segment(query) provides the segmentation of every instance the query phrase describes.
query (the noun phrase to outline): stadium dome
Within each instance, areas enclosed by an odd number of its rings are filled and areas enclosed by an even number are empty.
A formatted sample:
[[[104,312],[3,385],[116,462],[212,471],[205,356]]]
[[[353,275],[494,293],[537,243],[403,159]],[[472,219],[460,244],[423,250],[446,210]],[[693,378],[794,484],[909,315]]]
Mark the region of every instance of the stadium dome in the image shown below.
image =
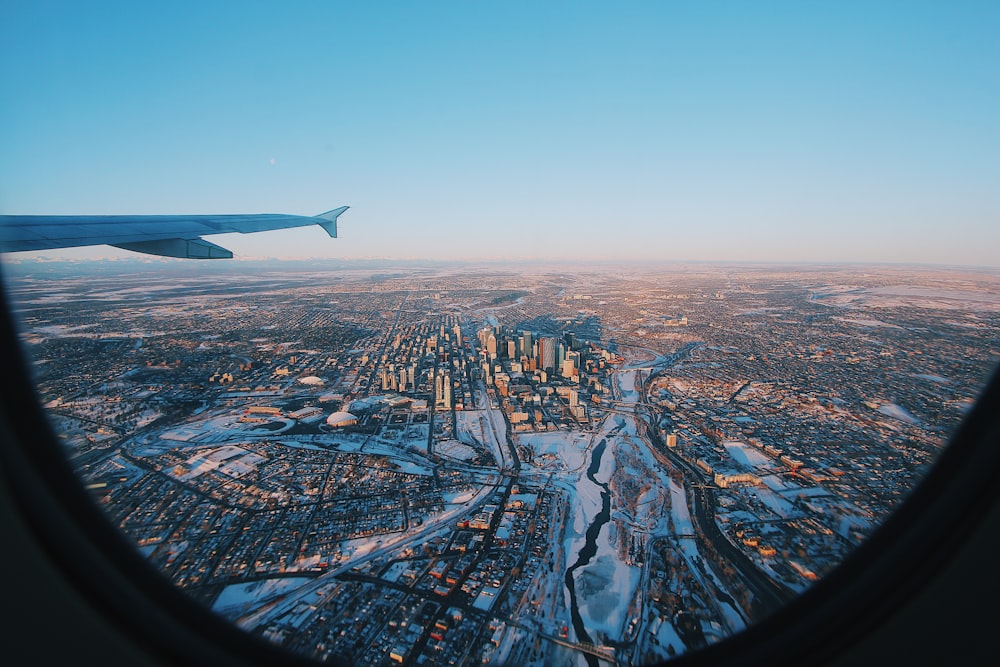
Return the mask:
[[[340,411],[333,413],[327,418],[326,423],[332,427],[343,427],[355,425],[357,424],[357,417],[349,412]]]

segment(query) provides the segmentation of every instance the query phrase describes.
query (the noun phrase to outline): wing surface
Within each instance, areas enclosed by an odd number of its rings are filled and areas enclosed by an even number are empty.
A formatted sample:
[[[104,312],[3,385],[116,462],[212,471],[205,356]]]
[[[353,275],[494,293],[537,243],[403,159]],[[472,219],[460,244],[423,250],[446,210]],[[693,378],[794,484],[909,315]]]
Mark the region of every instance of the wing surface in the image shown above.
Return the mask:
[[[343,206],[316,216],[273,214],[170,215],[114,216],[0,216],[0,250],[9,251],[41,250],[105,244],[144,253],[173,257],[212,259],[233,257],[231,252],[200,237],[207,235],[238,232],[249,233],[318,224],[334,239],[337,235],[337,217],[350,207]]]

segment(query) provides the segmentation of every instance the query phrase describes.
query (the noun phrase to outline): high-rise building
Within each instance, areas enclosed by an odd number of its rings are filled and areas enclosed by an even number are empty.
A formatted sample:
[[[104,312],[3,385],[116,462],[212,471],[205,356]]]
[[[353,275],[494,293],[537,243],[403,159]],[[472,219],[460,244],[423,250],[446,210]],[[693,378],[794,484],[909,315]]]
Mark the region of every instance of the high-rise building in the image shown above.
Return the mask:
[[[435,400],[439,403],[443,402],[444,398],[446,384],[451,384],[447,377],[447,374],[439,373],[435,379]]]
[[[488,355],[491,359],[497,357],[497,340],[496,336],[491,329],[486,339],[486,347]]]
[[[547,371],[551,371],[555,366],[556,342],[554,338],[548,337],[544,337],[539,340],[539,348],[538,355],[540,368]]]

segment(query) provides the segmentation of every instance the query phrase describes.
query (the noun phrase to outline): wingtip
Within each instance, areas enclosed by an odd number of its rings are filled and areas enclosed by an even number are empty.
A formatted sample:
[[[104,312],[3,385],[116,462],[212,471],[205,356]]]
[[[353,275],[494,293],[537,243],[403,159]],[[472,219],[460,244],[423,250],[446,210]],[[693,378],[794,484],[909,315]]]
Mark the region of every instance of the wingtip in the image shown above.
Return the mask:
[[[347,206],[342,206],[340,207],[315,216],[318,219],[317,222],[328,234],[332,238],[337,238],[337,218],[343,213],[351,207]]]

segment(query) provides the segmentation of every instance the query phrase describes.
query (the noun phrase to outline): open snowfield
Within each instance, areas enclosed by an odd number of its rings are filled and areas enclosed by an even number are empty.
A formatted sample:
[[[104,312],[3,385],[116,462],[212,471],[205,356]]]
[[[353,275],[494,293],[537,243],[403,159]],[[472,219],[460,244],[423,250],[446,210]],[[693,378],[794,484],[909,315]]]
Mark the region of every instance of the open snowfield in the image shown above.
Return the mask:
[[[434,451],[439,455],[464,462],[470,460],[476,456],[477,452],[467,445],[457,440],[445,440],[434,445]]]
[[[847,318],[836,317],[832,319],[839,321],[864,327],[884,327],[898,329],[903,328],[896,325],[884,322],[880,320],[873,319]]]
[[[628,371],[624,370],[617,373],[616,377],[621,393],[622,400],[628,402],[636,402],[638,399],[638,393],[635,387],[635,381],[636,371]]]
[[[588,434],[577,432],[556,431],[544,433],[519,433],[514,436],[516,443],[529,446],[535,451],[535,467],[550,471],[583,471],[589,461],[588,451],[593,440]]]
[[[876,308],[901,308],[910,307],[933,309],[988,311],[1000,311],[1000,294],[984,289],[975,289],[957,286],[952,288],[929,287],[917,285],[892,285],[870,288],[840,285],[831,285],[816,289],[812,296],[813,300],[829,305],[853,308],[871,307]]]
[[[269,600],[293,589],[311,580],[307,577],[282,577],[245,583],[233,584],[224,588],[212,606],[212,610],[225,616],[235,618]]]
[[[903,407],[893,403],[887,403],[882,405],[878,408],[878,412],[908,424],[919,424],[919,420]]]
[[[456,435],[458,439],[464,442],[477,442],[482,443],[486,442],[486,436],[485,431],[487,427],[485,422],[485,418],[481,410],[464,410],[455,413],[456,419]]]
[[[794,507],[795,506],[781,495],[766,487],[749,487],[744,490],[745,494],[755,497],[780,518],[787,519],[801,515],[801,512]]]
[[[738,465],[747,470],[771,470],[773,467],[773,461],[769,457],[757,450],[743,443],[735,441],[728,441],[723,443],[726,450],[729,455]]]
[[[671,497],[671,511],[675,534],[693,534],[693,528],[688,506],[684,486],[672,480],[669,480]]]

